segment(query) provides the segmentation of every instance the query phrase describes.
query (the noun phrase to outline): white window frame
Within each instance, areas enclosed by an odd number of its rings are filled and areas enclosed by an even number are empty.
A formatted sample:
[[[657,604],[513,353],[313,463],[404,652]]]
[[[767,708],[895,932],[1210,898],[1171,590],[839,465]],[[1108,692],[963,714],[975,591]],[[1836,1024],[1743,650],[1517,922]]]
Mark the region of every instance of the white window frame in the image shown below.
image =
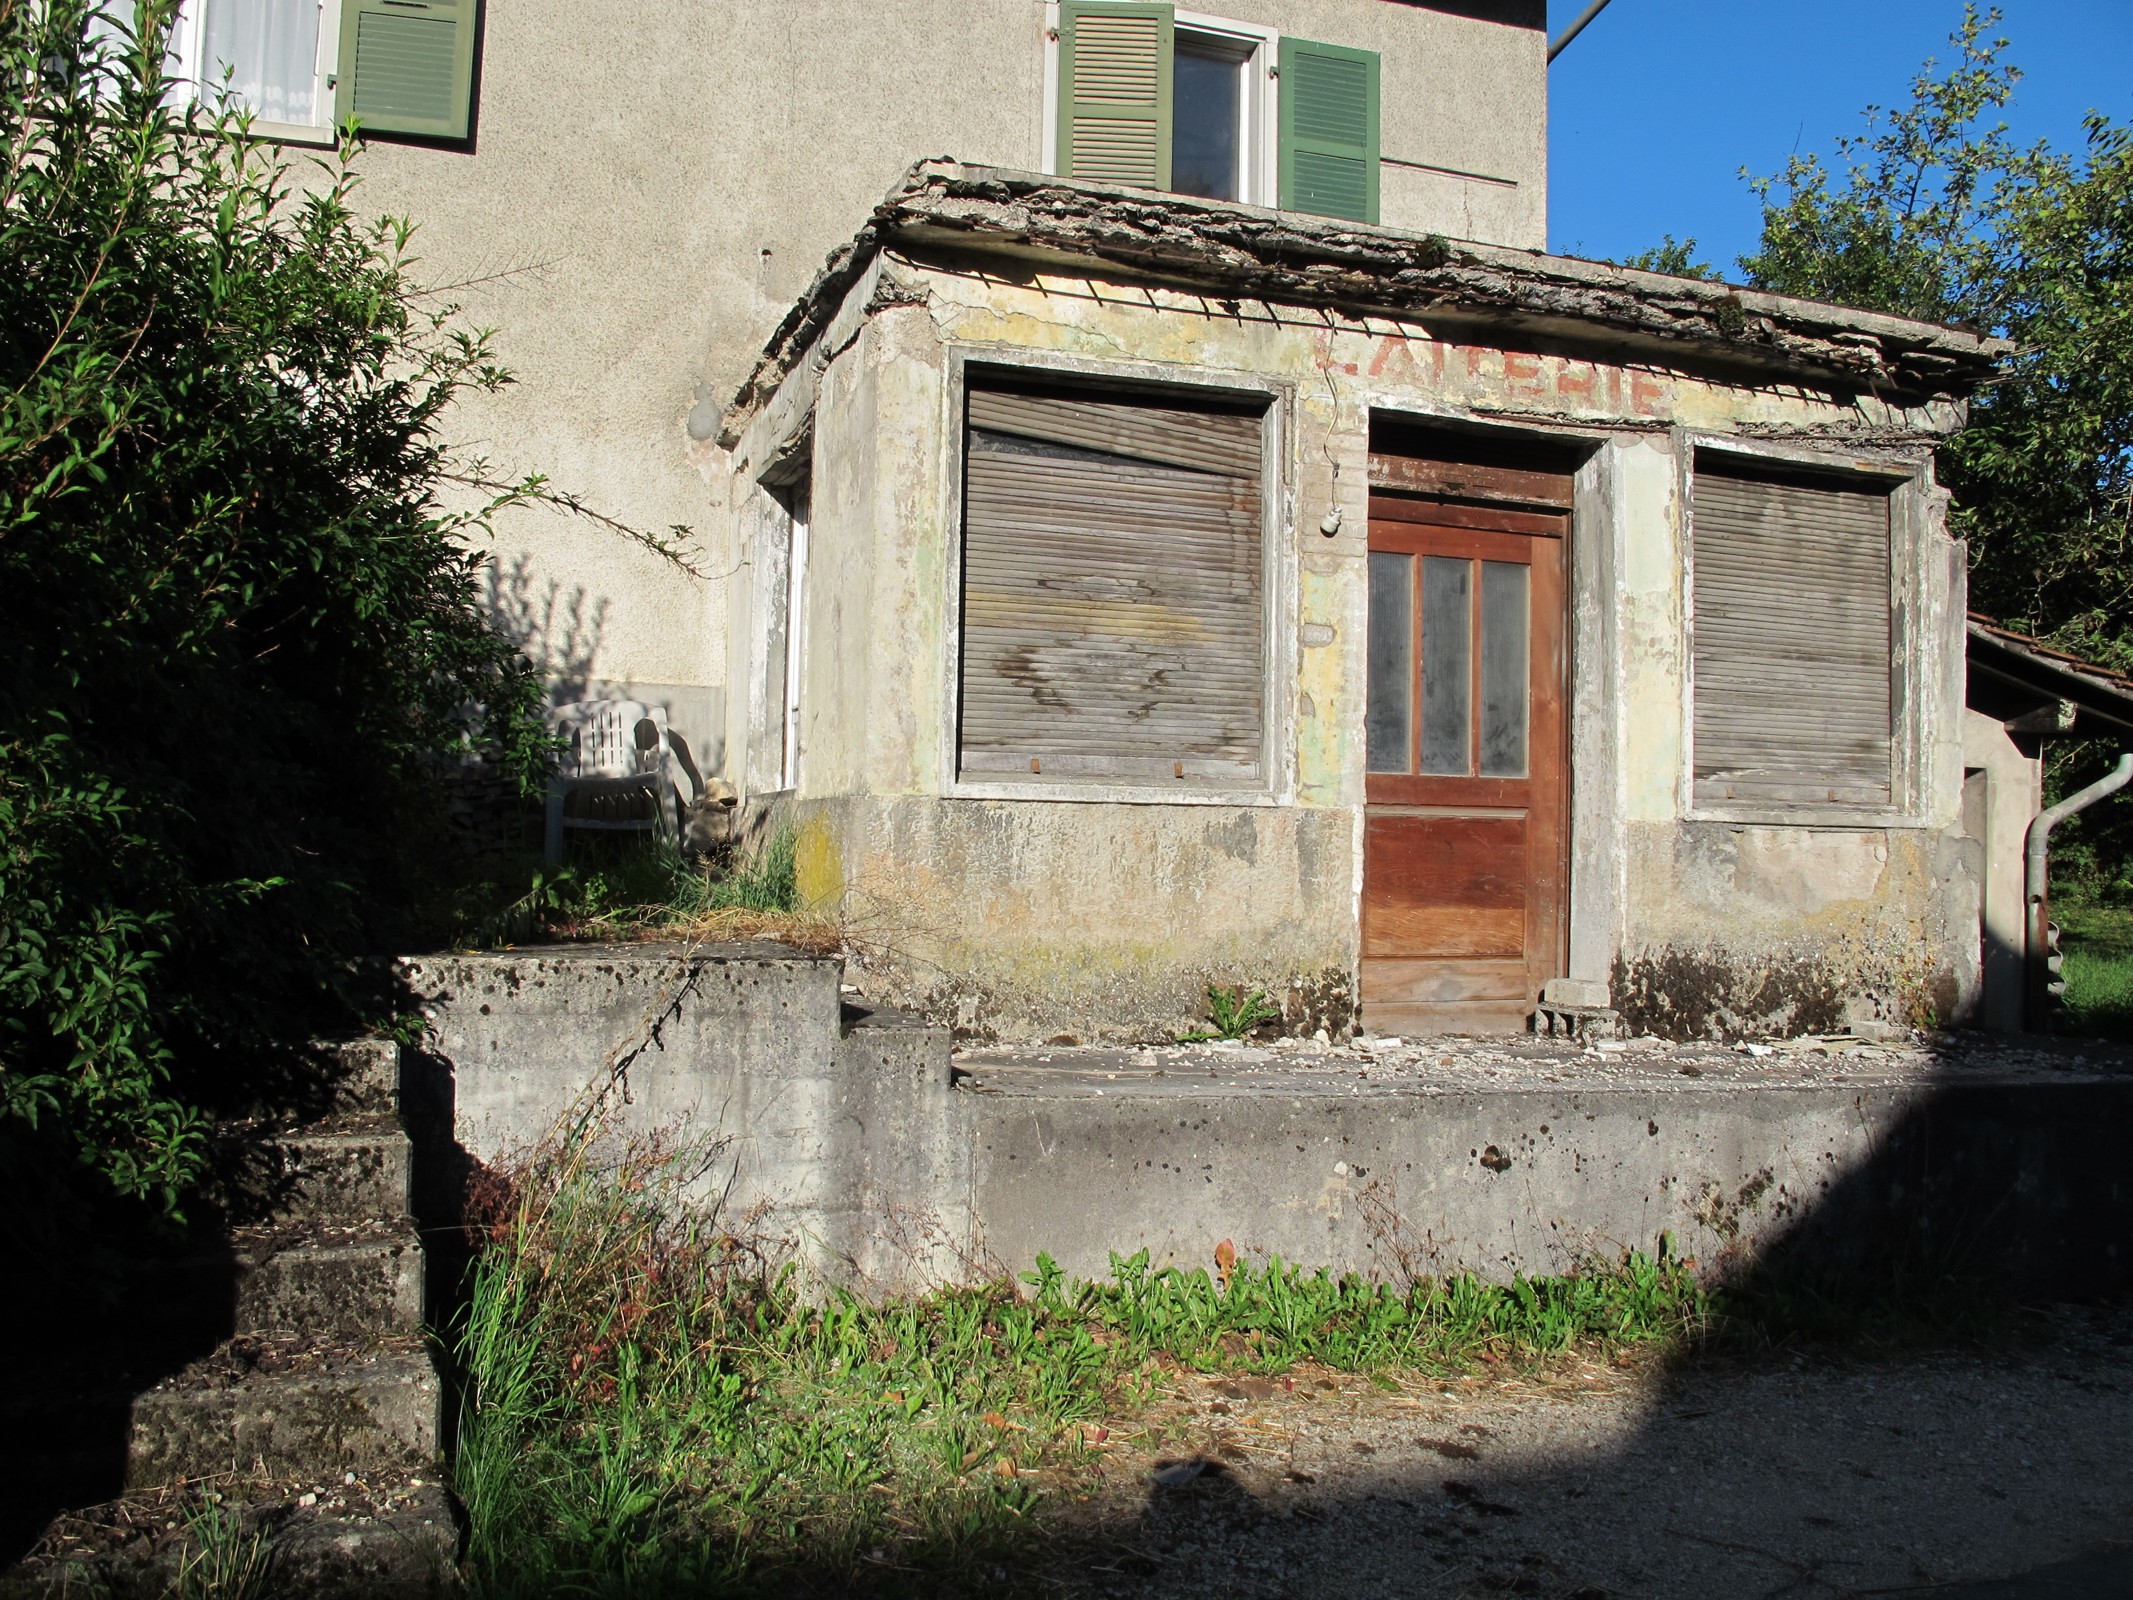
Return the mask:
[[[1178,8],[1174,14],[1175,33],[1200,35],[1240,54],[1245,89],[1240,98],[1240,146],[1244,169],[1240,174],[1239,203],[1272,209],[1277,206],[1279,143],[1278,67],[1280,31],[1276,29]],[[1060,11],[1056,0],[1046,0],[1045,15],[1046,38],[1041,138],[1041,168],[1047,173],[1059,172],[1058,148]]]
[[[319,15],[319,42],[314,74],[314,104],[323,110],[324,121],[299,124],[254,116],[251,127],[258,136],[285,143],[332,145],[338,141],[335,111],[342,9],[342,0],[317,0]],[[170,75],[179,81],[180,91],[205,104],[220,84],[202,80],[208,66],[204,60],[205,8],[215,0],[185,0],[173,27],[169,56]]]
[[[799,786],[802,755],[802,681],[806,660],[806,586],[812,482],[808,456],[786,456],[774,461],[767,480],[759,477],[748,498],[742,535],[747,582],[735,584],[735,596],[746,608],[734,615],[735,637],[746,642],[737,670],[745,687],[741,756],[736,768],[748,799],[789,793]],[[782,681],[774,694],[774,669]]]
[[[788,791],[797,790],[800,780],[801,688],[806,628],[806,580],[811,512],[811,485],[803,481],[789,497],[789,541],[785,613],[786,664],[780,766],[781,788]]]

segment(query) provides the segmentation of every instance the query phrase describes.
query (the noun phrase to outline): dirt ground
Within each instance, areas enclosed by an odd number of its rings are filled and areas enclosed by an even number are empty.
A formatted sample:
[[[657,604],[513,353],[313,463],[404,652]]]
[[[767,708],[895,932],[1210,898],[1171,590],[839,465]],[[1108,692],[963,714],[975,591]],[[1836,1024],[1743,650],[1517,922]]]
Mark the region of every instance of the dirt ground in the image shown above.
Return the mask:
[[[2124,1310],[2033,1313],[1994,1349],[1871,1361],[1788,1355],[1704,1360],[1667,1372],[1581,1364],[1538,1379],[1477,1379],[1396,1391],[1314,1372],[1277,1380],[1190,1379],[1150,1418],[1112,1430],[1096,1475],[1053,1487],[1076,1507],[1059,1539],[1018,1571],[994,1574],[1009,1587],[1137,1596],[1553,1596],[1571,1600],[1693,1600],[1917,1594],[1976,1600],[2088,1600],[2133,1596],[2133,1315]]]

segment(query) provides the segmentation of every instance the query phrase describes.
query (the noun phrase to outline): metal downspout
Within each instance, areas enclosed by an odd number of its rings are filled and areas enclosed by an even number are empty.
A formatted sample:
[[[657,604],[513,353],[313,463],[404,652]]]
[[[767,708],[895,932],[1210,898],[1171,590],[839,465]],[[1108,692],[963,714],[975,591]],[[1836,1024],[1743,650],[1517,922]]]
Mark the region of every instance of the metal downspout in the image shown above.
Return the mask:
[[[1611,0],[1594,0],[1580,15],[1567,26],[1548,47],[1547,60],[1551,64],[1586,26],[1606,8]]]
[[[2032,1032],[2048,1032],[2052,998],[2049,988],[2048,846],[2050,833],[2058,823],[2125,787],[2133,778],[2133,754],[2123,754],[2113,771],[2034,817],[2025,835],[2025,905],[2027,916],[2024,944],[2025,1026]]]

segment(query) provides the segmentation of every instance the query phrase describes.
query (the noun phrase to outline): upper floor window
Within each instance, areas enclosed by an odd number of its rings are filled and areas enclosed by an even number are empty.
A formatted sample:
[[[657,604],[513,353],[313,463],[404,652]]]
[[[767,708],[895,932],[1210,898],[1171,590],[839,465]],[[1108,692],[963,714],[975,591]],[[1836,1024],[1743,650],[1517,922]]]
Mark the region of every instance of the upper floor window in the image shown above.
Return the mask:
[[[1058,105],[1055,166],[1064,175],[1375,222],[1378,208],[1378,59],[1375,53],[1276,35],[1273,31],[1134,0],[1060,0],[1057,62]]]
[[[226,92],[234,104],[251,112],[257,131],[273,137],[330,139],[337,125],[352,116],[367,130],[463,139],[469,132],[478,0],[189,0],[180,11],[170,42],[170,74],[184,90],[212,103]]]

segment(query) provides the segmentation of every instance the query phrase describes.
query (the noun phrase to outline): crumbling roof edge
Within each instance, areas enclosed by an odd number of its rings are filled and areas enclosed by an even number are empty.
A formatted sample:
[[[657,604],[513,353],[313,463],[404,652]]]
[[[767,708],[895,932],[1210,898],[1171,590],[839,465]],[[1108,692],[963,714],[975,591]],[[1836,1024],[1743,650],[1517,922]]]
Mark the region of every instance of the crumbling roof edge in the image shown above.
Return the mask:
[[[897,236],[975,250],[1029,251],[1103,262],[1147,277],[1222,288],[1256,298],[1407,316],[1462,314],[1529,326],[1574,326],[1677,355],[1696,354],[1883,394],[1960,398],[1986,378],[2009,345],[1963,329],[1599,262],[1237,204],[964,163],[943,156],[914,163],[787,313],[730,405],[721,441],[727,441],[794,367],[873,256]]]

